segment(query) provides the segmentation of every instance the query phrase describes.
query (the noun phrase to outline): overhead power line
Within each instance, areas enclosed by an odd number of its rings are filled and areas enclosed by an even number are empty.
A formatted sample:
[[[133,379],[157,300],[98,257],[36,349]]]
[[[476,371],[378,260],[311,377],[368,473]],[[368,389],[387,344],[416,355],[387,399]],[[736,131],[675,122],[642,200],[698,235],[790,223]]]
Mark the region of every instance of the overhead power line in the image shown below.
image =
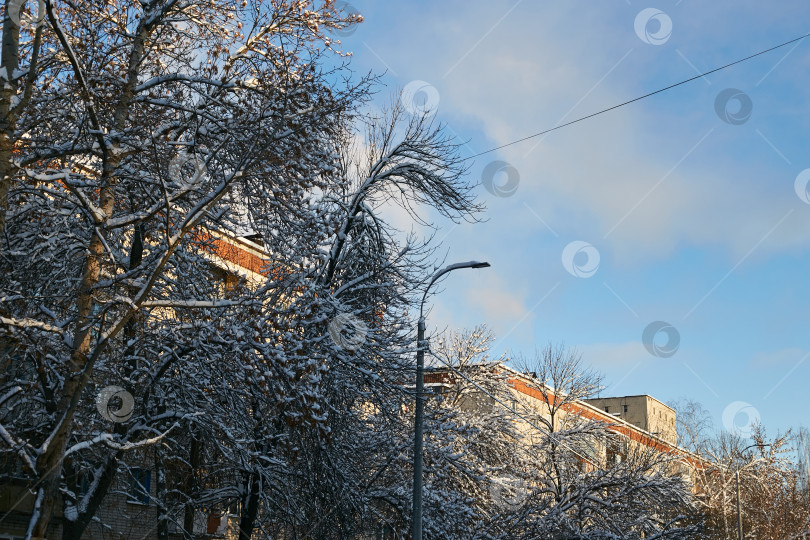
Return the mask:
[[[604,109],[537,133],[532,134],[516,140],[487,150],[464,159],[472,159],[519,143],[551,132],[583,121],[625,106],[671,89],[725,69],[773,51],[804,39],[810,36],[810,32],[801,36],[735,61],[705,72],[695,76],[646,94],[613,106]]]

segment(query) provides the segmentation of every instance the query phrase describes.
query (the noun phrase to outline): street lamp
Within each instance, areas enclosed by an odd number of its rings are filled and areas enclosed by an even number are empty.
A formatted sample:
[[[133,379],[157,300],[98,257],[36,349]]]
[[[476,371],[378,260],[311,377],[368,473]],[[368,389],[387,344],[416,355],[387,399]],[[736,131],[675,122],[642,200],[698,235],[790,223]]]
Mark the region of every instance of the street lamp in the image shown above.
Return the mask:
[[[414,448],[413,508],[412,523],[412,540],[422,540],[422,478],[423,458],[424,388],[424,352],[426,347],[425,338],[425,321],[423,313],[424,304],[431,286],[442,276],[454,270],[465,268],[485,268],[491,265],[487,262],[470,261],[468,262],[452,264],[440,270],[434,274],[424,291],[420,306],[418,325],[417,348],[416,397]]]
[[[735,474],[736,478],[737,505],[738,517],[738,540],[743,540],[742,519],[741,520],[740,482],[739,477],[740,467],[738,467]],[[769,444],[752,444],[743,449],[739,453],[742,457],[742,453],[751,448],[755,447],[759,447],[764,448],[772,445]]]

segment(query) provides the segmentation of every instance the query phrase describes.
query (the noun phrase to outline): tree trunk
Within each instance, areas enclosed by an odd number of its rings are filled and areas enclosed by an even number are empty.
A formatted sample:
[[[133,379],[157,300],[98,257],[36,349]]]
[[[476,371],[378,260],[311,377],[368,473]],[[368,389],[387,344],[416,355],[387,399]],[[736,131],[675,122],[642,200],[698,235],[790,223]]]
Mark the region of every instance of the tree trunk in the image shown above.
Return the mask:
[[[259,494],[260,488],[259,473],[253,472],[246,477],[247,491],[243,500],[239,525],[239,540],[250,540],[255,524],[258,513],[259,505]]]
[[[166,493],[165,470],[163,464],[163,455],[159,446],[155,451],[155,500],[157,507],[157,532],[159,540],[169,540],[168,523],[168,519],[166,503]]]
[[[83,533],[92,520],[107,494],[116,476],[119,459],[119,453],[118,453],[105,459],[98,483],[88,502],[85,512],[79,513],[77,519],[72,521],[65,519],[63,523],[63,529],[62,540],[81,540]]]
[[[17,84],[12,81],[7,81],[19,67],[19,38],[20,26],[9,16],[9,10],[14,8],[12,0],[7,0],[4,11],[1,60],[2,70],[0,77],[0,253],[3,252],[4,237],[6,216],[8,205],[8,197],[15,169],[12,159],[13,145],[13,135],[17,124],[11,114],[12,99],[17,93]]]
[[[85,511],[78,514],[77,520],[65,520],[63,528],[63,540],[80,540],[84,531],[95,515],[101,503],[112,485],[117,473],[117,468],[120,457],[120,452],[112,456],[106,457],[102,468],[101,477],[95,490],[91,496]],[[142,227],[138,226],[134,229],[129,268],[131,271],[140,264],[143,254]],[[136,327],[134,318],[128,321],[124,330],[126,341],[130,341],[135,335]],[[115,434],[123,435],[127,432],[123,424],[117,423],[114,427]],[[128,367],[128,377],[133,373],[137,366],[131,363]],[[126,354],[131,355],[133,352],[131,347],[127,349]],[[127,391],[133,392],[133,388],[128,385]]]
[[[115,210],[117,178],[115,174],[121,160],[120,143],[116,140],[105,141],[100,134],[105,149],[100,180],[99,207],[104,217],[97,222],[85,256],[84,272],[76,297],[76,330],[62,390],[56,409],[56,424],[52,430],[50,439],[36,462],[37,475],[41,482],[37,495],[43,497],[40,511],[32,514],[32,537],[45,537],[59,490],[62,462],[73,427],[73,419],[82,393],[90,377],[93,364],[103,347],[97,344],[94,351],[91,345],[92,330],[97,326],[91,311],[95,302],[94,286],[99,282],[105,247],[99,232]],[[116,105],[113,132],[122,131],[135,90],[139,63],[143,57],[145,40],[149,29],[142,21],[135,38],[130,56],[126,82]],[[101,130],[92,105],[93,101],[88,93],[85,75],[80,65],[73,63],[74,74],[82,87],[82,99],[88,105],[94,130]],[[68,41],[57,21],[53,4],[49,2],[46,6],[47,15],[65,50],[71,50]],[[6,15],[5,24],[10,20]]]
[[[186,483],[186,497],[192,500],[185,505],[184,516],[184,528],[186,537],[193,538],[194,530],[194,518],[196,509],[193,500],[196,495],[197,489],[196,473],[199,469],[202,449],[202,443],[192,434],[189,462],[191,468],[188,480]]]

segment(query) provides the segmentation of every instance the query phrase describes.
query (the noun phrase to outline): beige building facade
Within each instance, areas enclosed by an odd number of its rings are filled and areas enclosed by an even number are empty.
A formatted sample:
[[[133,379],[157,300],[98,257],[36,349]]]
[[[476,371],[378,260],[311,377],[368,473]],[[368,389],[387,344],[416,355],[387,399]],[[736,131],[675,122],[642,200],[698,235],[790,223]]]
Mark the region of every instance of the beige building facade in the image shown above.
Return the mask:
[[[631,396],[598,398],[583,400],[587,403],[601,410],[610,415],[634,425],[643,430],[659,437],[672,444],[677,444],[676,427],[676,414],[675,410],[650,395],[633,395]]]

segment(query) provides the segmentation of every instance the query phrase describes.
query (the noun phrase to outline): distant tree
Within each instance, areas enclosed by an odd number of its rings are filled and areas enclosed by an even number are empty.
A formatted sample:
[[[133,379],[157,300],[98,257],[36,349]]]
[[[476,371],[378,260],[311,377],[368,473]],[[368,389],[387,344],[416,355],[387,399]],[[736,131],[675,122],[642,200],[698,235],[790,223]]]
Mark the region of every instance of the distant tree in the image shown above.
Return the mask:
[[[802,488],[800,472],[796,466],[795,455],[790,447],[790,433],[769,439],[761,425],[754,427],[750,440],[746,440],[736,434],[718,433],[708,446],[706,455],[711,465],[704,470],[700,481],[707,526],[707,537],[721,539],[736,535],[738,515],[737,508],[737,474],[739,474],[742,522],[745,538],[769,540],[810,538],[810,494]]]
[[[667,404],[676,411],[676,429],[678,446],[699,454],[705,454],[714,434],[712,421],[710,413],[699,402],[685,398],[680,399]]]
[[[810,430],[806,427],[802,426],[795,431],[791,439],[791,443],[796,453],[796,470],[798,474],[801,488],[804,492],[810,493]]]
[[[660,538],[683,539],[694,537],[699,529],[688,520],[695,506],[690,488],[681,474],[682,464],[679,457],[644,444],[634,444],[608,430],[606,424],[576,413],[575,404],[601,391],[601,377],[583,364],[579,354],[562,346],[549,345],[529,360],[520,360],[521,371],[531,375],[530,388],[540,396],[539,407],[524,406],[520,412],[531,422],[530,436],[524,459],[529,475],[530,494],[515,512],[506,531],[508,538],[573,538],[592,539],[623,538]]]
[[[499,368],[500,363],[488,355],[495,336],[483,325],[468,330],[444,333],[436,338],[430,350],[435,367],[447,373],[452,384],[434,399],[430,400],[427,409],[425,477],[425,535],[438,538],[493,538],[503,534],[502,517],[522,498],[526,465],[523,459],[521,433],[512,409],[513,395],[508,383],[508,373]]]
[[[463,332],[443,334],[433,341],[431,351],[439,381],[444,381],[444,390],[428,401],[425,454],[425,533],[428,537],[522,539],[693,538],[699,529],[688,521],[695,510],[690,488],[680,474],[681,463],[677,457],[646,446],[630,446],[609,435],[606,424],[571,413],[578,400],[595,394],[601,387],[601,377],[587,368],[577,353],[560,346],[549,346],[522,367],[534,382],[529,385],[541,398],[530,402],[519,397],[513,388],[515,373],[488,356],[493,337],[483,326]],[[401,452],[379,481],[386,501],[402,512],[399,520],[391,519],[392,531],[407,536],[410,456]],[[604,451],[608,445],[623,456],[621,461],[607,461]],[[400,441],[406,449],[412,441],[404,432]]]

